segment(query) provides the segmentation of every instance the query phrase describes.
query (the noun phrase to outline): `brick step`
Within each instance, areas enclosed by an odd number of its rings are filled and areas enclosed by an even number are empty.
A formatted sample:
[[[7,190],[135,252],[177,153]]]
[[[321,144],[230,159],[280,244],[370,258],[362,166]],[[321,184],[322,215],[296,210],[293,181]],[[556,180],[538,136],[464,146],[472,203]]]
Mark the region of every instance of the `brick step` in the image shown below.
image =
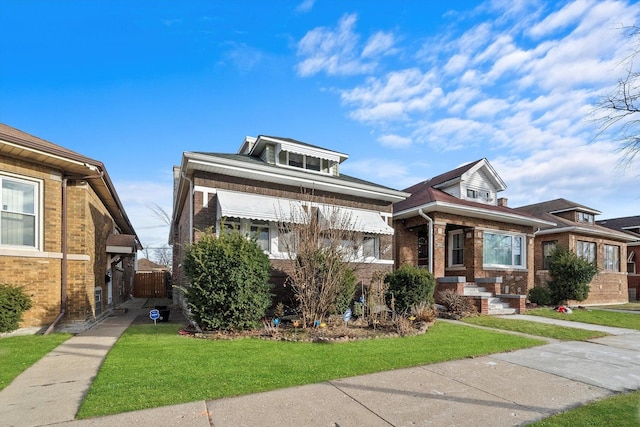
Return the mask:
[[[499,298],[493,297],[495,298],[489,298],[488,303],[488,314],[492,315],[515,314],[516,310],[510,307],[509,304],[504,302]]]
[[[465,285],[464,287],[464,291],[463,295],[466,296],[485,296],[490,297],[494,295],[491,293],[486,291],[486,288],[482,287],[478,287],[477,285]]]

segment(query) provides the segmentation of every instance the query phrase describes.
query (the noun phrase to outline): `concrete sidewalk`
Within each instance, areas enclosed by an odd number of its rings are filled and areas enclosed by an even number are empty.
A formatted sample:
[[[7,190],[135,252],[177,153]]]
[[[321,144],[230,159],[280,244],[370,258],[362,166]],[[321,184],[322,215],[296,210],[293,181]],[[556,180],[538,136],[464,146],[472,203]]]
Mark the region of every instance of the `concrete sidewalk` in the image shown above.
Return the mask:
[[[512,426],[530,422],[590,401],[601,399],[620,391],[640,389],[640,332],[617,328],[611,331],[613,335],[584,342],[560,342],[512,352],[391,371],[231,398],[188,403],[83,420],[72,420],[105,353],[115,340],[115,326],[105,322],[92,330],[96,341],[71,343],[66,350],[57,348],[48,365],[31,368],[25,372],[30,381],[19,378],[0,394],[0,422],[4,425],[108,426],[121,425],[150,426],[262,426],[267,425],[290,426],[368,426],[443,425]],[[80,348],[86,360],[64,375],[59,375],[55,360],[65,366]],[[120,320],[118,337],[135,316],[131,309],[129,315],[112,320]],[[40,397],[40,390],[48,388],[47,383],[56,389]],[[30,386],[39,394],[32,400]],[[103,341],[99,331],[105,328]]]
[[[73,420],[106,355],[121,335],[137,316],[145,312],[142,308],[147,299],[128,300],[122,307],[127,308],[127,312],[122,315],[108,317],[92,328],[70,338],[17,377],[12,383],[0,392],[0,424],[4,426],[29,426],[46,425]]]

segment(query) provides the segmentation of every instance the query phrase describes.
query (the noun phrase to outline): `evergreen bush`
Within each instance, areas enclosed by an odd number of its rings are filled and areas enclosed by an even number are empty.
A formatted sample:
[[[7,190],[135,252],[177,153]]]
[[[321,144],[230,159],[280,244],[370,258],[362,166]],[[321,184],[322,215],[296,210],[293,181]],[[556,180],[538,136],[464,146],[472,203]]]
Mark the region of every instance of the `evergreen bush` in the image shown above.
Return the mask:
[[[388,286],[386,293],[387,301],[391,301],[392,296],[395,299],[394,304],[395,311],[401,313],[409,310],[413,307],[421,303],[434,304],[434,298],[435,280],[432,274],[425,269],[421,269],[415,266],[405,264],[395,271],[386,275],[384,281]]]
[[[338,314],[342,314],[350,307],[353,300],[356,288],[357,277],[352,269],[346,268],[344,271],[344,275],[341,288],[336,298],[335,303],[335,310]]]
[[[31,308],[32,304],[31,299],[24,291],[23,287],[18,287],[7,284],[0,283],[0,332],[11,332],[17,329],[22,319],[23,312]]]
[[[549,289],[547,286],[536,286],[538,287],[531,288],[528,293],[528,300],[532,303],[536,304],[540,306],[546,306],[551,305],[551,297]]]
[[[218,237],[209,230],[201,235],[198,241],[188,248],[183,262],[184,270],[190,280],[190,285],[185,290],[187,302],[195,321],[205,330],[238,330],[251,329],[259,326],[260,322],[271,303],[270,264],[268,257],[253,239],[248,239],[237,231],[226,231]]]
[[[551,278],[548,284],[551,300],[551,304],[556,305],[566,304],[568,300],[582,301],[588,298],[589,290],[589,285],[594,276],[598,273],[597,267],[592,263],[584,259],[579,257],[572,251],[557,245],[551,253],[549,271]]]

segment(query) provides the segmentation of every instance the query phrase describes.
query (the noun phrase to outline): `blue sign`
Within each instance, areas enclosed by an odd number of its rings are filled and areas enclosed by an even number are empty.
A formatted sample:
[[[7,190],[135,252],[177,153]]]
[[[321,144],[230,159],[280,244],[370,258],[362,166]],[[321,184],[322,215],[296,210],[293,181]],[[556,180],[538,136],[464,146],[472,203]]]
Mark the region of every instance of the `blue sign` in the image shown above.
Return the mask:
[[[159,310],[155,309],[151,309],[153,310],[150,310],[149,315],[150,319],[154,320],[154,321],[160,318],[160,314]]]
[[[345,312],[343,316],[344,321],[347,322],[349,321],[352,316],[352,312],[350,308],[348,308]]]

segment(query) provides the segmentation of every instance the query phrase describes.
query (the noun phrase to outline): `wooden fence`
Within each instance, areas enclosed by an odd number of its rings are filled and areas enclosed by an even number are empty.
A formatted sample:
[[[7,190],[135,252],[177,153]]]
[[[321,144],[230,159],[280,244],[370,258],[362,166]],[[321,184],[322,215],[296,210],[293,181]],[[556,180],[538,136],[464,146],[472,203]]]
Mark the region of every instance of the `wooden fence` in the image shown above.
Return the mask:
[[[134,297],[139,298],[167,298],[168,294],[167,290],[168,284],[168,272],[143,272],[141,273],[136,273],[134,280]]]

